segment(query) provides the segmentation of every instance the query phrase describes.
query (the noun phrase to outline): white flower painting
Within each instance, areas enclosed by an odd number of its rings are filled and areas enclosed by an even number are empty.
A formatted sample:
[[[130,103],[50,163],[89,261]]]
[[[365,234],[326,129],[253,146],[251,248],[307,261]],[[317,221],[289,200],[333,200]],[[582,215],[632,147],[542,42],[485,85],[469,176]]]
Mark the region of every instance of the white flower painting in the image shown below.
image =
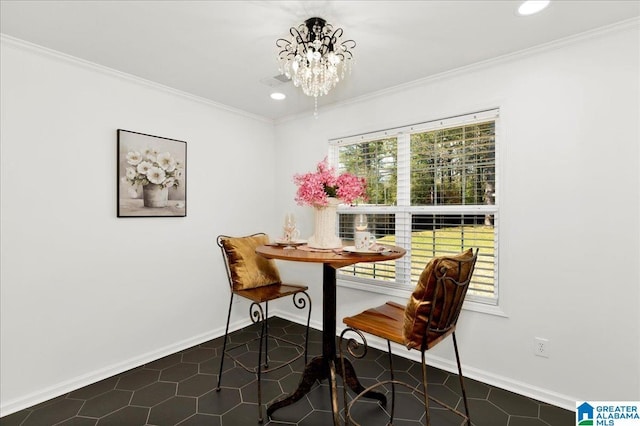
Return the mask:
[[[119,129],[118,134],[118,217],[186,216],[186,142]],[[158,203],[159,196],[165,199]]]

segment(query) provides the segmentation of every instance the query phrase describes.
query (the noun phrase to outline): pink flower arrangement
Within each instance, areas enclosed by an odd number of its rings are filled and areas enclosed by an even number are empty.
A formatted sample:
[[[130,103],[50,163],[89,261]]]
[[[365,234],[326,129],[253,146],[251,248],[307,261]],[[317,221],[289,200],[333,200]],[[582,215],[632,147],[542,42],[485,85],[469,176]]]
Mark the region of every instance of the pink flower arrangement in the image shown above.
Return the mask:
[[[366,183],[364,178],[360,178],[350,173],[346,173],[336,176],[335,169],[329,166],[326,158],[317,165],[317,171],[304,174],[298,174],[294,175],[294,182],[298,187],[295,200],[299,205],[326,206],[328,203],[328,197],[336,197],[344,203],[350,204],[354,203],[357,199],[366,199]]]

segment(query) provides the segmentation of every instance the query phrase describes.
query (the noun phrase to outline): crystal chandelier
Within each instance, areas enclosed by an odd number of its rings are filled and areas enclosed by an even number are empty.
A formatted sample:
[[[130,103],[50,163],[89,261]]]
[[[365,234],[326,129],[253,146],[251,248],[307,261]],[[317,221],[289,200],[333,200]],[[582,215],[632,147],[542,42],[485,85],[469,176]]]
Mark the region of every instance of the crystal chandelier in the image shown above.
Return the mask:
[[[350,72],[350,65],[353,56],[350,50],[354,48],[356,44],[354,40],[342,40],[343,32],[342,28],[335,29],[322,18],[314,17],[308,19],[297,27],[290,28],[290,39],[277,39],[276,44],[279,49],[278,57],[280,68],[280,72],[293,81],[295,87],[301,86],[304,94],[315,97],[315,106],[317,114],[317,100],[318,96],[326,95],[344,76],[347,68]]]

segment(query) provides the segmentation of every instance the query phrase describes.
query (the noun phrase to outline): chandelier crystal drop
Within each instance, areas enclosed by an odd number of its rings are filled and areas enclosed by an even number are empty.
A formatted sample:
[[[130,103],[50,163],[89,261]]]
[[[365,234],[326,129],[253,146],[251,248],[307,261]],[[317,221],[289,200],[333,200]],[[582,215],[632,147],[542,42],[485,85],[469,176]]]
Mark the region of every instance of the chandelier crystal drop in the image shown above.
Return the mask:
[[[278,58],[280,72],[293,81],[294,86],[302,88],[304,94],[315,97],[317,106],[317,97],[327,94],[344,77],[347,69],[350,73],[353,56],[350,50],[355,48],[356,43],[352,40],[342,40],[343,28],[335,29],[322,18],[313,17],[296,27],[290,28],[290,37],[286,39],[277,39],[276,44],[279,49]]]

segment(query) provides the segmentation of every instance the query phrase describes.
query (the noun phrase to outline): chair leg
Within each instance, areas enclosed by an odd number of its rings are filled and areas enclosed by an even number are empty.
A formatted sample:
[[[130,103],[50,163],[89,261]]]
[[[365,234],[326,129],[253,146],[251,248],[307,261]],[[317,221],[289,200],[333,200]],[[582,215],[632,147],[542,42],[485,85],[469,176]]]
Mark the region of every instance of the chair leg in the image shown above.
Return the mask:
[[[350,426],[349,412],[349,408],[347,394],[347,387],[344,381],[344,377],[346,377],[345,365],[343,352],[342,347],[343,342],[345,333],[350,329],[346,328],[347,329],[343,330],[339,336],[338,343],[338,356],[340,361],[341,367],[341,376],[343,380],[343,398],[344,410],[345,426]]]
[[[267,369],[269,364],[268,353],[269,328],[268,322],[269,318],[268,311],[268,301],[266,301],[265,304],[265,313],[264,322],[263,324],[264,328],[263,330],[265,338],[264,339],[264,352],[265,356],[264,361],[264,368]],[[259,347],[262,348],[262,346]]]
[[[465,408],[465,412],[467,419],[466,425],[471,426],[471,423],[469,413],[468,402],[462,372],[457,343],[455,332],[453,332],[452,335],[454,345],[454,349],[456,357],[457,362],[459,379]]]
[[[392,398],[390,418],[389,424],[392,425],[393,423],[395,408],[395,379],[394,374],[393,363],[392,359],[393,359],[391,348],[391,344],[389,340],[387,340],[390,375],[391,384]]]
[[[262,402],[261,381],[262,366],[263,342],[265,338],[267,323],[267,318],[263,314],[262,307],[257,303],[253,303],[251,307],[256,307],[260,320],[260,335],[258,349],[258,359],[256,373],[257,377],[258,395],[258,423],[263,424]]]
[[[304,356],[304,363],[305,367],[307,365],[308,353],[309,327],[310,323],[311,311],[312,306],[310,297],[306,292],[302,292],[306,298],[309,306],[308,309],[308,313],[305,333]]]
[[[307,363],[308,355],[308,345],[309,329],[311,313],[311,308],[312,308],[310,296],[304,291],[301,291],[293,294],[292,298],[294,306],[298,309],[304,309],[308,305],[308,310],[306,326],[305,330],[304,349],[304,365],[308,364]],[[302,297],[304,294],[304,298]]]
[[[427,368],[425,356],[425,352],[423,349],[421,352],[422,371],[423,389],[424,393],[425,415],[425,421],[426,426],[431,426],[430,420],[429,399],[428,391],[427,376]]]
[[[222,376],[224,359],[226,353],[226,349],[228,337],[228,332],[229,326],[232,307],[233,301],[233,293],[231,293],[230,301],[229,306],[226,325],[222,351],[217,386],[215,390],[220,391],[221,380]]]

